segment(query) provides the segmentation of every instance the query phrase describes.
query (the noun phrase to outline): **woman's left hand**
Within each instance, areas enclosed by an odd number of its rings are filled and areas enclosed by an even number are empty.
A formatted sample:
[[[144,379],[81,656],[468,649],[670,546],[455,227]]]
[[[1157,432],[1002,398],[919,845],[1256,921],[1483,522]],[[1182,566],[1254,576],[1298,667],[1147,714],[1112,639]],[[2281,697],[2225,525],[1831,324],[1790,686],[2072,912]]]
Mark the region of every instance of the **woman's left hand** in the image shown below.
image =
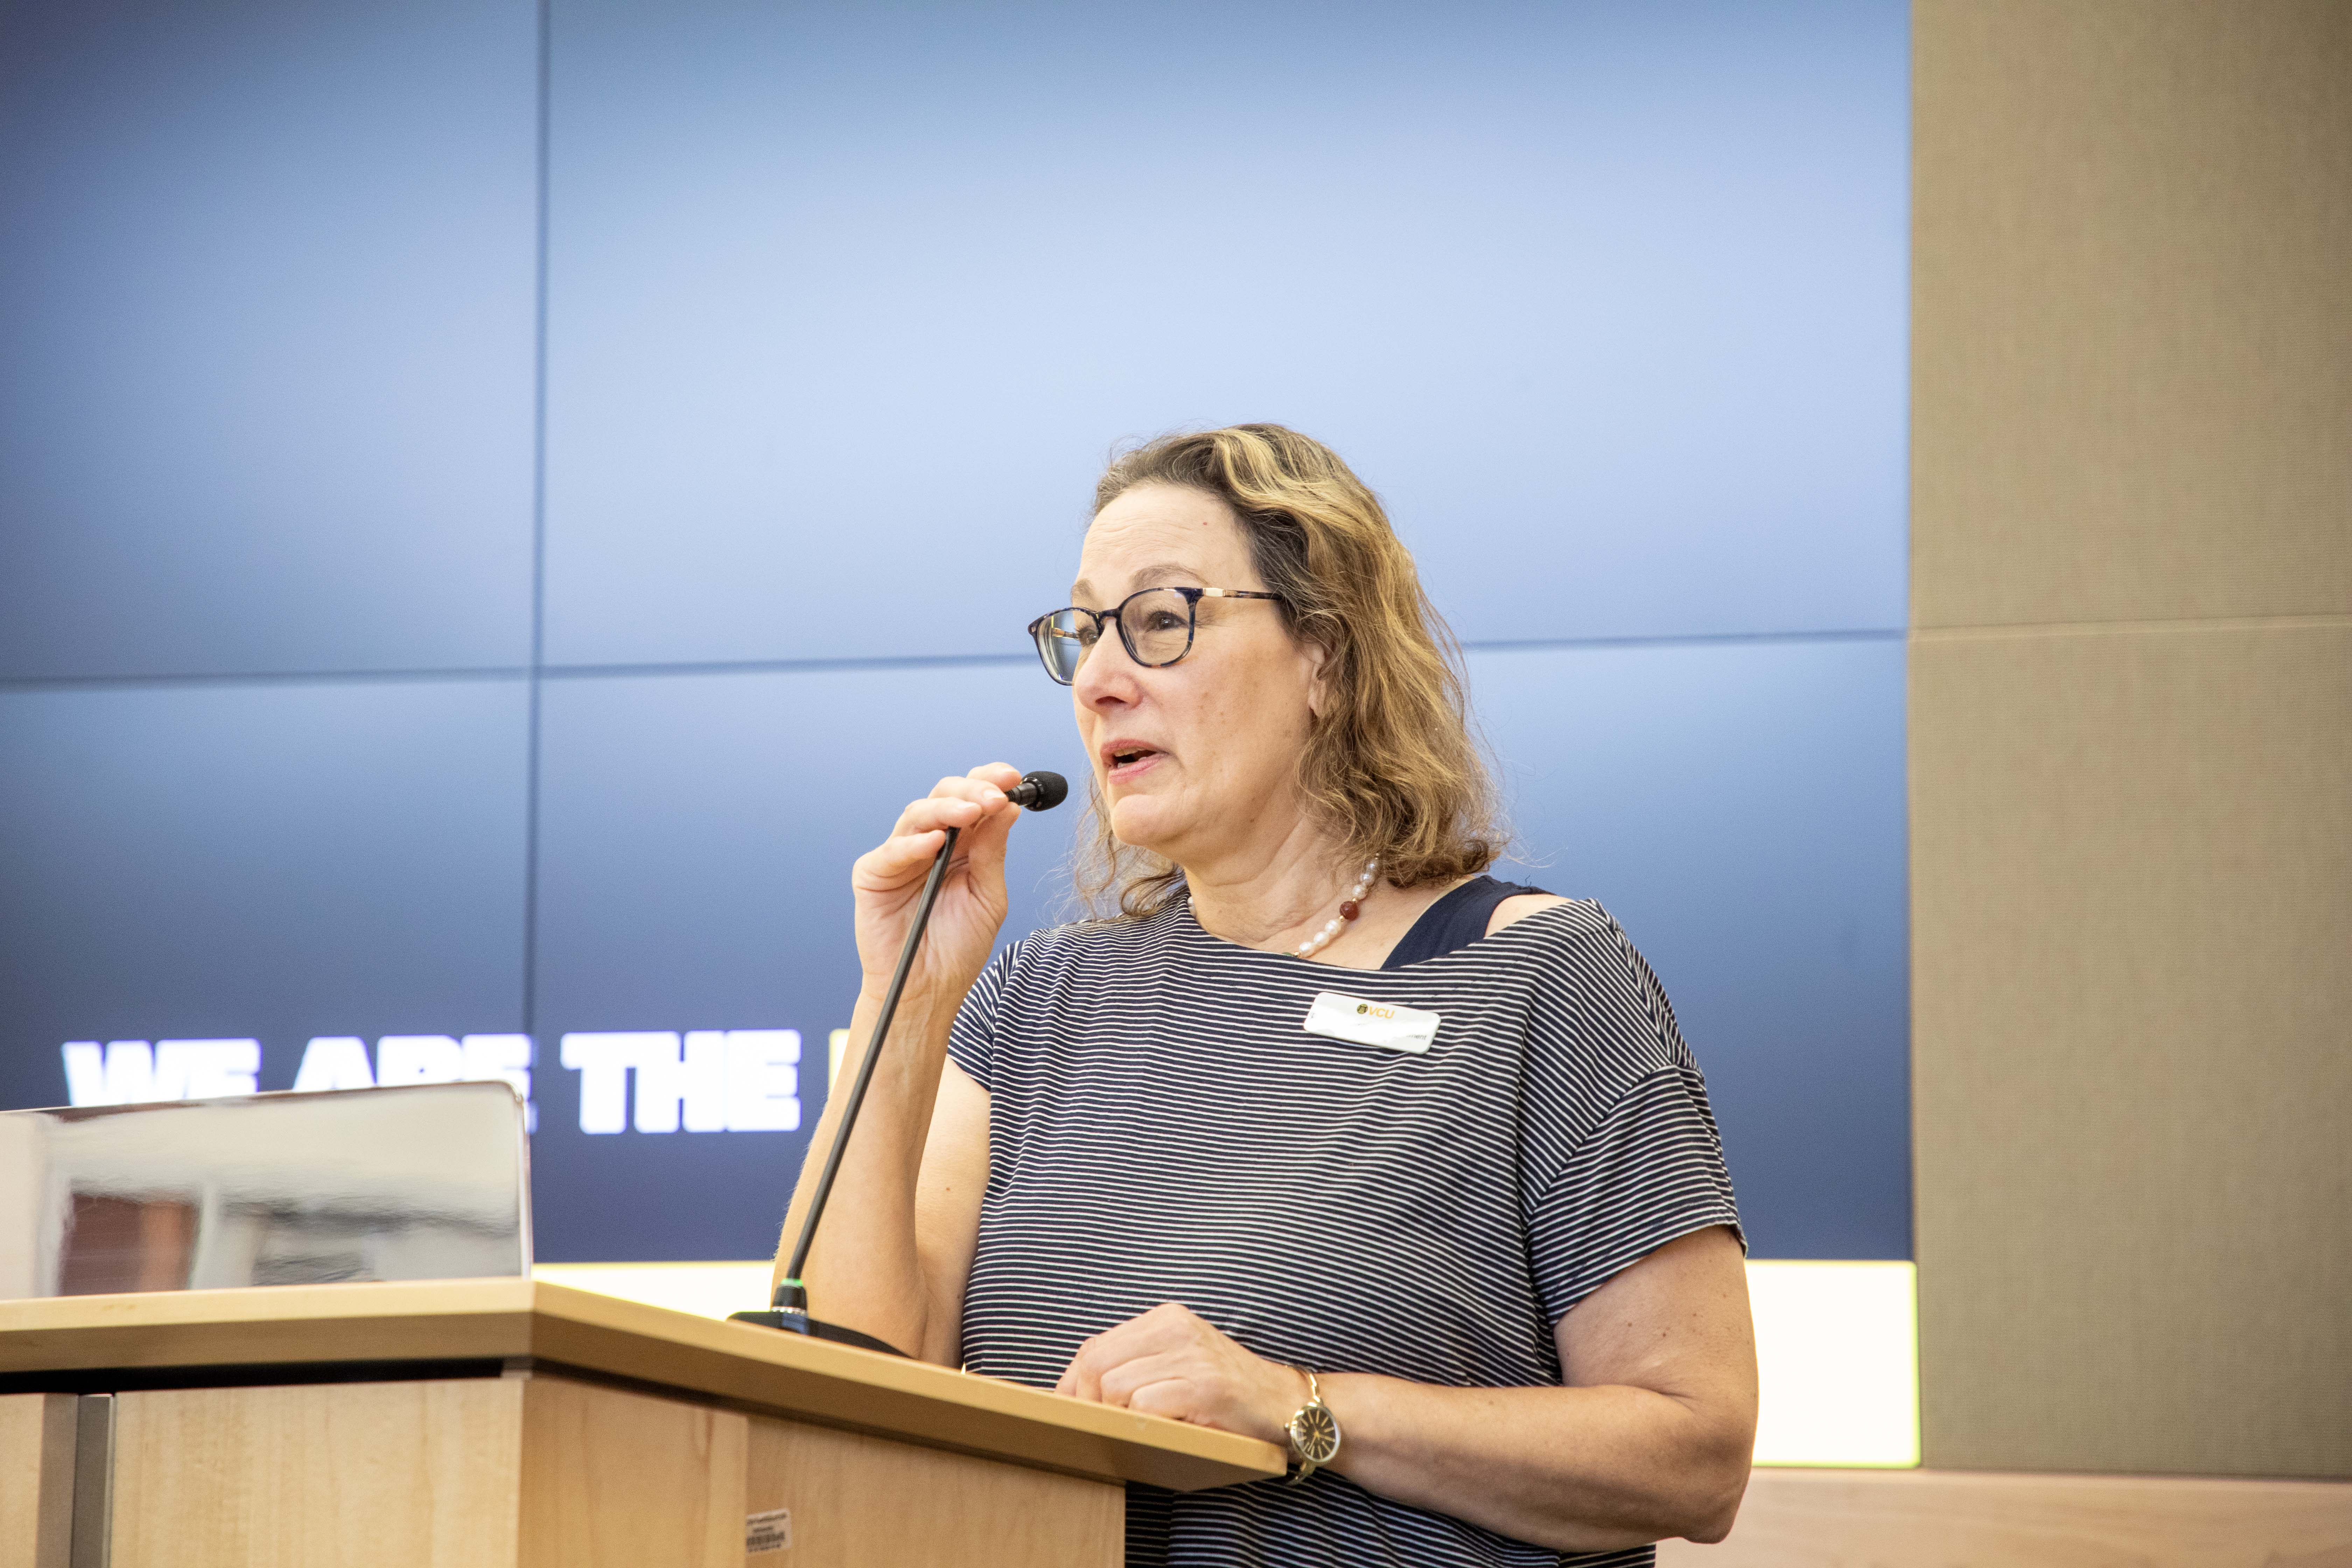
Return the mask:
[[[1284,1441],[1287,1421],[1309,1399],[1307,1380],[1294,1369],[1252,1353],[1182,1305],[1168,1302],[1086,1341],[1057,1383],[1057,1393],[1213,1427],[1277,1444]]]

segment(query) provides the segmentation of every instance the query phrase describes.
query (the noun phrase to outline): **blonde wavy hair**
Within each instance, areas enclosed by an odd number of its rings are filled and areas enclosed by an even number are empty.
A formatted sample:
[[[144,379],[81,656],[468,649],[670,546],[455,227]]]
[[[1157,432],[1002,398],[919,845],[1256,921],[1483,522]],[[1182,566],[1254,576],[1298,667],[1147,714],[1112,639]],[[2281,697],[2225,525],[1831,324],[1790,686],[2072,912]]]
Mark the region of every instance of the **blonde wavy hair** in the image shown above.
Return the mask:
[[[1493,785],[1471,735],[1457,644],[1423,590],[1412,556],[1395,534],[1378,499],[1328,447],[1280,425],[1255,424],[1164,437],[1115,456],[1096,487],[1094,515],[1129,489],[1150,482],[1182,486],[1216,497],[1232,509],[1263,584],[1282,598],[1280,610],[1289,635],[1321,647],[1328,701],[1313,724],[1298,766],[1307,809],[1334,836],[1351,862],[1378,858],[1384,881],[1403,889],[1482,872],[1505,845]],[[1090,909],[1138,919],[1165,908],[1181,889],[1181,868],[1116,838],[1090,778],[1089,819],[1074,868],[1076,889]]]

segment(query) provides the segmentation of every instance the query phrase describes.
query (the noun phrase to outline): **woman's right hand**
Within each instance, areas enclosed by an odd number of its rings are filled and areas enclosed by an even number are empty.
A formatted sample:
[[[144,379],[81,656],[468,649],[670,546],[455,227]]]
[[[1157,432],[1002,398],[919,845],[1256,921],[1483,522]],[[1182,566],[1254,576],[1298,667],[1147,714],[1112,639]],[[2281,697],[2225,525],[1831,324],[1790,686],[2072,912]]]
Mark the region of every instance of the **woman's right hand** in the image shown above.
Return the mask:
[[[866,995],[878,999],[886,990],[947,827],[961,830],[948,874],[908,982],[906,1002],[959,1004],[992,952],[1009,906],[1003,864],[1012,821],[1023,813],[1005,796],[1022,776],[1008,764],[991,763],[961,777],[942,778],[928,795],[907,805],[887,840],[856,860],[852,873],[856,941]]]

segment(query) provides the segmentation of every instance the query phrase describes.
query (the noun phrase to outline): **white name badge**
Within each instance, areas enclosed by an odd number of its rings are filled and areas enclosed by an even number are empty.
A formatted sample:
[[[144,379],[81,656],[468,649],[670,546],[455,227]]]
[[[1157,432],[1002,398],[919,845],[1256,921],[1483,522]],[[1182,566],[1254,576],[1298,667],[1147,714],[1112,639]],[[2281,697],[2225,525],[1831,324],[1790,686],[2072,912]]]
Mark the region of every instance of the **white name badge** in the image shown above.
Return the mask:
[[[1306,1033],[1417,1055],[1428,1051],[1443,1016],[1436,1013],[1370,1002],[1326,991],[1317,994],[1302,1026]]]

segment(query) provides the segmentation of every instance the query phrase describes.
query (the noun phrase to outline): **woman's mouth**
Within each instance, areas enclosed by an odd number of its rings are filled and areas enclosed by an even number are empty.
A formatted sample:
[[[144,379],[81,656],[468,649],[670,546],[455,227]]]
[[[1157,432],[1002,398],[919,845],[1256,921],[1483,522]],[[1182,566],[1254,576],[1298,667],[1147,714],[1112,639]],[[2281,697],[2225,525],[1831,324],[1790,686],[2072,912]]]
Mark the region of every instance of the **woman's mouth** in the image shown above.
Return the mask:
[[[1164,754],[1155,748],[1139,743],[1117,742],[1104,748],[1108,779],[1122,781],[1136,776]]]

